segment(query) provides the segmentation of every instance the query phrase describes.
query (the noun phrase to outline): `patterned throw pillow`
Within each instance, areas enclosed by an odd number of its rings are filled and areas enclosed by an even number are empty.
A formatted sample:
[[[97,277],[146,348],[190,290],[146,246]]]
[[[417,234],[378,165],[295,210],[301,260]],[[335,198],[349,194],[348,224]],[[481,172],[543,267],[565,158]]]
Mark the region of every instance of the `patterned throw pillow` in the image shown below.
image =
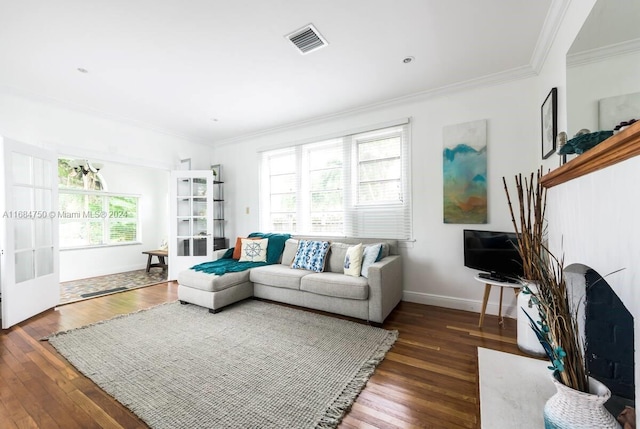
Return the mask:
[[[245,237],[237,237],[236,242],[233,253],[232,258],[233,259],[239,260],[241,255],[242,247],[242,239],[245,239]],[[253,239],[255,238],[250,238]]]
[[[240,257],[239,262],[266,262],[267,257],[267,253],[268,239],[262,239],[258,240],[254,239],[241,239],[241,253]]]
[[[360,244],[353,246],[349,247],[346,253],[344,264],[344,274],[356,277],[360,277],[362,262],[363,250],[363,246],[361,242]]]
[[[324,269],[326,258],[329,247],[329,242],[323,241],[318,241],[300,240],[297,251],[292,264],[292,268],[310,270],[316,272],[322,272]]]
[[[368,271],[370,266],[378,260],[378,257],[381,252],[382,244],[376,244],[374,245],[370,245],[365,247],[363,253],[362,265],[361,270],[361,275],[366,278],[368,278]]]

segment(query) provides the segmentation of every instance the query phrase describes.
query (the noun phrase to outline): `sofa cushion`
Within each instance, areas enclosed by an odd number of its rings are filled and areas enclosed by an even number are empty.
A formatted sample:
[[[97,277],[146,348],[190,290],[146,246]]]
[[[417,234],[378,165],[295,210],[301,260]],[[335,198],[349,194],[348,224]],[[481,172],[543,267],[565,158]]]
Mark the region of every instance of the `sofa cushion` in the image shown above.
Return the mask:
[[[296,254],[299,242],[297,239],[293,239],[289,238],[291,239],[286,240],[284,250],[282,255],[281,262],[283,265],[287,265],[289,268],[292,264]]]
[[[301,279],[300,290],[313,293],[320,295],[359,300],[364,300],[368,299],[369,289],[367,279],[362,277],[354,277],[336,273],[324,272],[326,273],[310,274]]]
[[[329,242],[323,241],[300,240],[298,248],[293,263],[291,267],[297,269],[303,269],[318,272],[324,271],[327,253],[329,248]]]
[[[330,246],[330,250],[328,256],[327,263],[325,269],[325,271],[336,273],[344,273],[344,264],[347,250],[352,246],[348,244],[339,242],[332,242]]]
[[[276,287],[298,290],[300,289],[300,279],[310,274],[310,271],[292,269],[291,267],[280,264],[274,264],[276,265],[271,265],[254,268],[250,270],[250,279],[252,282]]]
[[[239,284],[249,281],[249,271],[233,272],[228,272],[221,276],[188,269],[180,271],[178,275],[178,283],[181,285],[210,292],[220,291]]]

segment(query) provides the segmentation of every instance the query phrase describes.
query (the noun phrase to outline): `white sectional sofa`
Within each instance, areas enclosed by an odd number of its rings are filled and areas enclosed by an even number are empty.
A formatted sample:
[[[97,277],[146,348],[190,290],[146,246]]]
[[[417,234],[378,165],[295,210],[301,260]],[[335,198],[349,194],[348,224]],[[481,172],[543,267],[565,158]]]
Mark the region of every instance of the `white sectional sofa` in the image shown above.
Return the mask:
[[[213,314],[228,305],[251,296],[334,313],[357,318],[381,324],[402,298],[402,262],[399,254],[396,240],[299,236],[287,240],[280,263],[253,268],[247,271],[226,273],[221,276],[188,270],[181,272],[178,277],[178,297],[181,302],[199,305],[210,309]],[[348,246],[359,243],[368,244],[383,243],[382,258],[370,266],[367,277],[355,277],[343,274],[344,257]],[[299,239],[322,241],[329,241],[331,245],[327,257],[324,271],[319,273],[291,268]],[[218,251],[216,255],[220,257],[225,251]]]

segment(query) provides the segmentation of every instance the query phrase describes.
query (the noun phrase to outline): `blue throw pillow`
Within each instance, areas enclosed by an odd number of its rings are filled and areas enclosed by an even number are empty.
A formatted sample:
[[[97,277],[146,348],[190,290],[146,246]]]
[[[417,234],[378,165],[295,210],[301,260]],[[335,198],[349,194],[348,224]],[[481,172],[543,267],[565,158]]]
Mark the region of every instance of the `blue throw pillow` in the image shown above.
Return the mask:
[[[379,260],[379,257],[382,250],[382,244],[377,244],[375,245],[371,245],[364,248],[362,263],[361,272],[361,276],[368,278],[368,270],[371,265]]]
[[[327,253],[330,246],[329,242],[323,241],[316,241],[300,240],[296,254],[291,268],[300,269],[304,269],[316,272],[322,272],[324,269]]]

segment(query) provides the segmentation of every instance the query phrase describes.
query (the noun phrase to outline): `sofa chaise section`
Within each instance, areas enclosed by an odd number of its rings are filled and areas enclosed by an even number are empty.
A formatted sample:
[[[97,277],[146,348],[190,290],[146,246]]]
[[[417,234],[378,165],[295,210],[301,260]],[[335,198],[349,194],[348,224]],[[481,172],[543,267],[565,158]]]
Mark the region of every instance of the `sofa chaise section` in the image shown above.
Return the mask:
[[[224,307],[228,305],[253,296],[253,285],[249,279],[250,271],[231,272],[220,275],[209,274],[189,269],[182,271],[178,274],[178,298],[183,305],[189,303],[209,308],[211,313],[215,313],[219,311]]]

